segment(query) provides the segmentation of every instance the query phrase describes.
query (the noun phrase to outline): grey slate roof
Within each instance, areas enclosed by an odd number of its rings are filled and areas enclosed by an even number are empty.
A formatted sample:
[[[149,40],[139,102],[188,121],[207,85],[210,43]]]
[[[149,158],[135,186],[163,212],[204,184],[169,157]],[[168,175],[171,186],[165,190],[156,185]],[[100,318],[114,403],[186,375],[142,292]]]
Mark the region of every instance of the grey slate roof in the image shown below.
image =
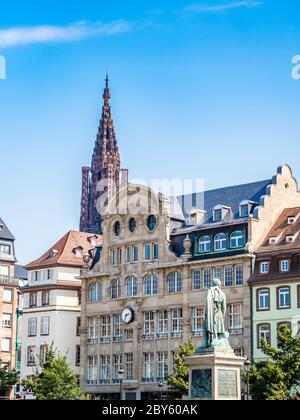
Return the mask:
[[[18,264],[15,264],[14,269],[14,277],[17,277],[23,279],[28,279],[28,271],[22,266]]]
[[[240,185],[227,187],[206,191],[203,193],[195,193],[176,197],[186,218],[189,215],[190,209],[194,207],[203,210],[207,211],[207,217],[205,223],[211,223],[213,220],[213,208],[217,205],[223,205],[231,208],[234,219],[239,218],[239,204],[244,200],[252,201],[258,204],[260,203],[260,198],[264,195],[266,195],[268,185],[272,184],[272,180],[266,180]]]
[[[2,219],[0,217],[0,225],[4,226],[3,227],[3,229],[0,228],[0,239],[11,240],[15,240],[14,236],[12,234]]]

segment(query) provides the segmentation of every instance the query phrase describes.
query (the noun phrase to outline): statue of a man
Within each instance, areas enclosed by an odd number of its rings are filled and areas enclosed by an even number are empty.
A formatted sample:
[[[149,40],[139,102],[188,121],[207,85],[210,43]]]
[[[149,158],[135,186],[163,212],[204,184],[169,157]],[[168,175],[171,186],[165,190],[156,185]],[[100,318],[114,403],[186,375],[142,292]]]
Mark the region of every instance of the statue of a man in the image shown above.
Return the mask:
[[[205,318],[205,326],[206,344],[208,347],[214,344],[213,342],[219,340],[223,338],[227,338],[227,334],[225,331],[224,323],[224,319],[226,312],[226,298],[225,294],[221,289],[221,281],[215,278],[212,282],[213,285],[208,289],[206,297]]]

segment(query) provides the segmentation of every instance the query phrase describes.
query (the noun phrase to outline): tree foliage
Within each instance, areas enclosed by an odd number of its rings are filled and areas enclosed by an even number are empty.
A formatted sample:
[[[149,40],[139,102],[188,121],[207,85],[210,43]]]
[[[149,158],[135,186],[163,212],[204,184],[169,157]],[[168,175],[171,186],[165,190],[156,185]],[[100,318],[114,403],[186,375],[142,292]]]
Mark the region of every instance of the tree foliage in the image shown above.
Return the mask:
[[[188,391],[188,375],[189,371],[187,366],[185,365],[184,358],[187,356],[191,356],[195,354],[196,349],[191,339],[185,343],[180,344],[178,351],[174,357],[174,372],[172,375],[168,375],[167,380],[168,384],[173,390],[177,391],[182,394],[186,394]]]
[[[300,384],[300,337],[294,338],[290,329],[286,326],[281,326],[278,332],[278,341],[277,348],[271,347],[265,340],[261,340],[262,348],[263,353],[268,356],[268,360],[259,361],[253,364],[248,374],[249,375],[250,391],[253,399],[258,400],[288,400],[293,398],[293,394]],[[246,374],[245,379],[248,378]]]
[[[14,370],[10,370],[7,365],[2,366],[4,367],[0,367],[0,393],[6,393],[10,391],[12,386],[16,385],[18,383],[19,379],[19,374],[18,372]]]
[[[24,388],[32,392],[35,396],[37,400],[59,400],[82,399],[77,377],[68,363],[66,357],[57,352],[51,347],[45,356],[44,360],[40,362],[40,366],[30,378],[23,380],[22,384]]]

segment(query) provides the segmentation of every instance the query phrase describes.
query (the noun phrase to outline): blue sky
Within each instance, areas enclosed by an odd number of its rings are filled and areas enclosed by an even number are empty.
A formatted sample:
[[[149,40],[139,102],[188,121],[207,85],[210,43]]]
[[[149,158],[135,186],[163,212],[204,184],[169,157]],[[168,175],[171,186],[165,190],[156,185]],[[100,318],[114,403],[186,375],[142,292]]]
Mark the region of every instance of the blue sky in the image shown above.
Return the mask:
[[[300,180],[299,131],[300,81],[291,78],[292,57],[300,52],[300,9],[298,0],[272,0],[250,1],[228,0],[116,1],[74,1],[68,6],[58,1],[48,0],[41,2],[31,0],[1,3],[0,24],[0,54],[6,58],[8,79],[0,81],[1,198],[0,213],[16,237],[17,257],[22,264],[37,257],[70,228],[78,229],[80,205],[81,167],[90,163],[100,112],[105,73],[107,69],[111,78],[112,108],[123,166],[130,169],[130,178],[204,178],[206,189],[270,178],[281,163],[289,163]]]

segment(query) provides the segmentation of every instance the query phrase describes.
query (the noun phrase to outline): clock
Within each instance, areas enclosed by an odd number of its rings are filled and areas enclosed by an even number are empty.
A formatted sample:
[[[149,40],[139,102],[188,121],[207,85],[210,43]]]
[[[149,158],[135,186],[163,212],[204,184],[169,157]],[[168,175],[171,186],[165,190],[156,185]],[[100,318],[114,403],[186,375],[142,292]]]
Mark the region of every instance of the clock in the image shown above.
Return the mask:
[[[121,314],[121,319],[123,323],[127,324],[131,323],[134,319],[134,312],[131,308],[127,307],[125,308],[124,308]]]

